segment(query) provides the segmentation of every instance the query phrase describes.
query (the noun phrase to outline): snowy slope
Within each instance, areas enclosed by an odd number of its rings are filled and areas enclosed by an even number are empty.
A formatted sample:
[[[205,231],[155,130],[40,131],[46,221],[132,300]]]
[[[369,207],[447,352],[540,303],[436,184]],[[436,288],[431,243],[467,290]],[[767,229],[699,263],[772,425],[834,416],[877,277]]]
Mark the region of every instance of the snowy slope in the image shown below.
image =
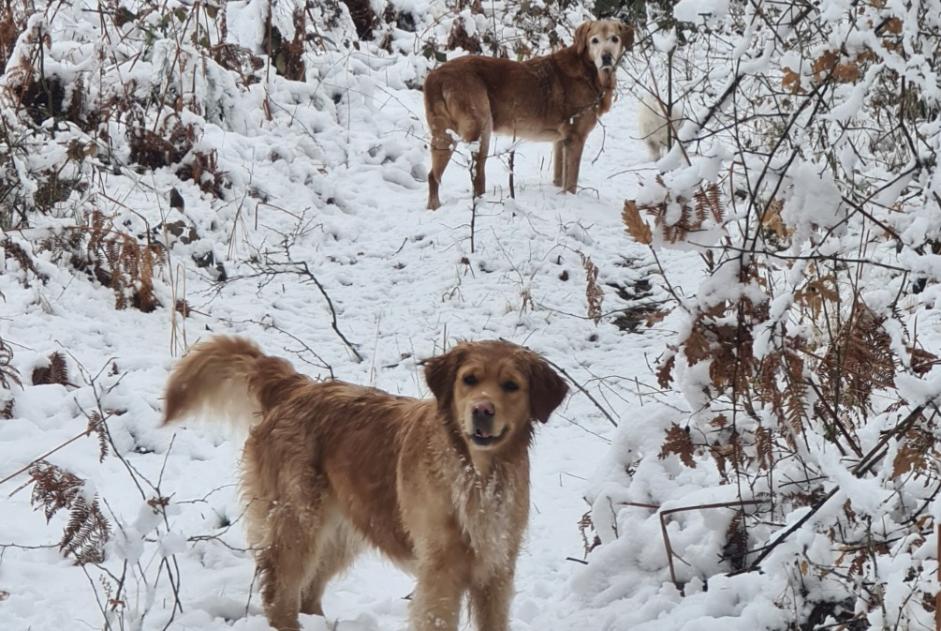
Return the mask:
[[[622,425],[643,429],[649,421],[643,393],[668,332],[663,324],[623,332],[612,323],[619,310],[666,300],[649,253],[625,235],[619,209],[638,187],[632,169],[650,168],[634,128],[634,105],[627,89],[589,141],[578,196],[561,195],[551,184],[549,145],[523,144],[516,151],[516,200],[508,199],[506,168],[498,158],[488,161],[489,193],[476,209],[474,252],[470,246],[469,177],[456,159],[446,173],[439,212],[424,210],[426,158],[421,93],[406,86],[423,72],[423,62],[353,53],[320,59],[320,85],[274,80],[269,86],[274,117],[266,121],[261,86],[222,93],[226,117],[203,122],[197,145],[216,152],[219,168],[234,185],[225,199],[216,199],[163,168],[138,175],[128,168],[95,181],[96,205],[134,232],[181,219],[195,227],[199,240],[174,244],[155,284],[161,307],[150,313],[115,309],[113,292],[37,251],[45,284],[10,260],[0,282],[3,297],[0,336],[11,345],[24,386],[14,389],[13,419],[0,422],[0,475],[6,476],[84,429],[92,409],[120,411],[108,420],[110,433],[127,464],[110,454],[100,463],[96,436],[81,438],[47,459],[86,480],[85,494],[103,499],[105,515],[115,526],[105,573],[92,565],[78,568],[56,551],[67,516],[61,512],[49,522],[30,506],[29,487],[4,498],[0,528],[0,629],[101,628],[103,607],[116,628],[162,629],[171,617],[174,591],[161,564],[170,557],[183,609],[175,615],[170,629],[266,629],[257,594],[251,596],[253,565],[242,536],[235,478],[240,437],[227,437],[209,424],[160,429],[161,391],[168,370],[185,346],[215,332],[245,334],[313,376],[335,376],[412,396],[428,395],[417,363],[458,339],[504,338],[528,345],[559,365]],[[583,541],[578,528],[590,482],[615,437],[612,425],[589,397],[574,387],[572,396],[539,433],[533,455],[533,507],[529,536],[519,562],[513,629],[629,628],[594,621],[589,587],[572,580],[582,573]],[[330,587],[324,601],[330,623],[308,617],[305,629],[404,629],[411,580],[377,558],[366,558]],[[599,325],[587,318],[583,254],[599,266],[606,315]],[[31,385],[29,376],[54,351],[66,352],[70,385]],[[666,610],[675,599],[659,588],[664,578],[662,556],[643,573],[644,595],[659,593],[655,607]],[[363,358],[359,362],[331,327],[331,311],[319,289],[287,260],[306,264],[332,300],[338,327]],[[698,261],[693,255],[666,252],[663,261],[694,284]],[[210,250],[225,267],[229,280],[221,285],[189,256]],[[159,495],[170,498],[166,523],[146,502]],[[110,602],[125,559],[131,564],[119,602]],[[184,320],[165,307],[184,298],[192,311]],[[28,479],[22,474],[2,486],[4,497]],[[182,194],[183,210],[169,207],[172,187]],[[645,554],[662,555],[656,542],[644,536]],[[636,620],[656,618],[657,611],[640,608]]]
[[[562,195],[551,184],[550,146],[526,142],[516,147],[515,200],[509,196],[507,138],[493,146],[486,197],[472,205],[465,146],[444,174],[441,210],[425,211],[428,154],[420,85],[430,66],[471,46],[523,56],[569,39],[591,3],[398,1],[368,3],[385,10],[370,41],[358,41],[350,15],[336,1],[113,2],[66,1],[0,7],[0,214],[0,623],[5,629],[266,629],[244,538],[236,483],[241,439],[208,422],[158,428],[167,371],[188,346],[213,333],[242,333],[316,378],[334,377],[412,396],[428,396],[419,362],[461,339],[506,338],[542,353],[572,381],[571,396],[538,433],[533,452],[531,524],[517,569],[514,630],[777,629],[844,623],[849,628],[931,628],[937,569],[933,531],[940,510],[935,421],[927,414],[903,436],[899,421],[938,392],[941,279],[937,213],[939,126],[929,119],[939,91],[912,51],[930,50],[930,32],[896,31],[920,23],[893,2],[800,11],[810,48],[776,55],[797,34],[785,9],[681,1],[675,10],[711,9],[692,45],[678,49],[688,120],[714,117],[695,142],[695,124],[680,130],[693,164],[674,153],[654,166],[635,127],[635,95],[679,40],[650,15],[645,37],[620,71],[620,97],[587,142],[578,195]],[[404,630],[412,579],[371,555],[327,588],[327,620],[305,618],[307,630]],[[860,314],[872,326],[860,357],[884,363],[890,378],[869,380],[871,401],[839,403],[851,430],[839,437],[803,380],[842,384],[847,376],[826,363],[847,348],[838,328]],[[880,134],[896,69],[911,64],[926,102],[908,114],[925,155],[899,176],[906,149]],[[711,190],[726,212],[673,243],[657,234],[649,248],[625,233],[625,199],[681,228],[691,199],[703,216]],[[720,363],[730,358],[731,331],[768,370],[748,383],[747,415]],[[95,544],[90,505],[111,528],[103,561],[76,565],[58,550],[65,532]],[[735,562],[753,561],[773,537],[807,515],[814,517],[771,552],[758,570],[730,577]],[[774,505],[735,524],[727,503],[744,498]],[[824,68],[840,59],[840,75],[819,103],[812,98]],[[669,387],[655,373],[664,351],[677,353]],[[734,477],[724,470],[744,436],[746,453]],[[759,244],[758,258],[745,269],[737,244]],[[706,248],[720,232],[724,242],[711,259],[682,248]],[[715,100],[740,80],[736,108]],[[68,498],[45,489],[67,472]],[[57,502],[89,509],[70,522],[69,507],[52,514]],[[879,456],[859,475],[859,451]],[[590,299],[594,271],[604,300]],[[775,434],[762,455],[759,430]],[[761,25],[777,10],[778,31]],[[840,198],[857,199],[864,213],[848,208]]]

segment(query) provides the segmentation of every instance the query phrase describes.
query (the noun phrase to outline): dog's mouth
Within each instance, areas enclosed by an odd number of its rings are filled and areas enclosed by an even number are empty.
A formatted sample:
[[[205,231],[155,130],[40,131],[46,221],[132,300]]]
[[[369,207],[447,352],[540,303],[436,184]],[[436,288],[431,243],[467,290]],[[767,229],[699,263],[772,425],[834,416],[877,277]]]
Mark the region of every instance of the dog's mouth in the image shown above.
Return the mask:
[[[502,431],[498,434],[492,434],[479,428],[474,431],[469,437],[474,444],[481,447],[487,447],[495,445],[502,440],[508,431],[508,427],[504,427]]]

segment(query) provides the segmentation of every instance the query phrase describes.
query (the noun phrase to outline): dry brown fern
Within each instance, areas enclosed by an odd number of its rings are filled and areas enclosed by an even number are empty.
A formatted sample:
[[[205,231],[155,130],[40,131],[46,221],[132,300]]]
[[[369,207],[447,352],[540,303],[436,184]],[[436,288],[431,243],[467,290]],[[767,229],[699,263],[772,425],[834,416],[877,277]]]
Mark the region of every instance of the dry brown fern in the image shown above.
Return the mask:
[[[59,545],[60,552],[73,558],[77,564],[100,563],[105,559],[104,549],[111,535],[111,527],[101,510],[97,497],[88,500],[83,492],[85,482],[76,475],[46,461],[39,461],[30,468],[29,472],[34,485],[30,503],[36,508],[41,508],[48,522],[60,509],[68,509],[69,518]]]
[[[111,223],[99,210],[89,214],[86,228],[87,240],[83,253],[73,256],[72,263],[75,268],[88,270],[97,281],[111,288],[115,296],[115,308],[122,309],[132,307],[149,313],[161,305],[154,294],[153,277],[154,267],[162,264],[164,260],[163,251],[159,245],[151,243],[143,244],[126,232],[115,229]]]
[[[109,439],[107,425],[107,419],[103,418],[97,410],[88,415],[87,433],[96,433],[99,445],[99,462],[103,462],[109,451]]]
[[[723,558],[728,561],[733,571],[738,571],[743,570],[746,566],[747,555],[749,550],[746,523],[744,511],[737,510],[726,531],[726,541],[723,547]]]
[[[755,431],[755,442],[758,465],[760,469],[768,470],[773,462],[773,444],[771,431],[763,427],[758,426]]]
[[[65,357],[61,352],[56,351],[50,354],[48,358],[48,365],[36,367],[31,376],[32,385],[58,384],[65,385],[70,385],[68,370]]]
[[[654,218],[654,223],[666,242],[675,243],[684,240],[690,232],[701,231],[710,218],[718,225],[724,221],[725,212],[718,184],[710,183],[704,186],[700,185],[693,195],[692,199],[679,195],[675,196],[669,192],[662,201],[638,206],[635,200],[626,200],[622,215],[622,219],[629,234],[639,242],[648,244],[652,242],[652,234],[650,228],[641,217],[640,210]],[[661,176],[657,176],[656,181],[665,189],[665,184]]]
[[[782,428],[791,445],[794,446],[793,437],[803,433],[805,420],[808,416],[805,405],[807,389],[804,373],[804,362],[801,357],[793,353],[787,353],[786,358],[786,384],[784,406],[786,427]]]
[[[637,242],[648,245],[652,243],[652,234],[649,226],[641,217],[636,202],[632,200],[626,200],[624,204],[624,208],[622,212],[622,220],[625,226],[627,233]]]
[[[21,280],[24,287],[30,287],[28,277],[24,272],[30,272],[44,284],[48,281],[48,276],[38,270],[32,258],[22,245],[21,245],[6,237],[0,244],[3,249],[3,256],[6,258],[11,258],[17,261],[24,274]]]
[[[858,299],[848,320],[841,328],[827,350],[816,371],[821,383],[822,393],[832,407],[845,406],[861,414],[867,413],[873,391],[894,387],[895,363],[890,337],[883,327],[884,318],[876,314]]]
[[[586,290],[587,312],[589,318],[593,320],[596,325],[600,322],[602,315],[602,308],[604,293],[598,283],[599,268],[592,262],[591,258],[579,252],[581,258],[582,264],[586,274]]]
[[[13,385],[21,386],[22,384],[18,371],[12,365],[13,354],[12,350],[4,340],[0,337],[0,387],[7,391],[11,391]],[[8,419],[12,418],[14,403],[12,392],[8,399],[0,399],[0,419]]]

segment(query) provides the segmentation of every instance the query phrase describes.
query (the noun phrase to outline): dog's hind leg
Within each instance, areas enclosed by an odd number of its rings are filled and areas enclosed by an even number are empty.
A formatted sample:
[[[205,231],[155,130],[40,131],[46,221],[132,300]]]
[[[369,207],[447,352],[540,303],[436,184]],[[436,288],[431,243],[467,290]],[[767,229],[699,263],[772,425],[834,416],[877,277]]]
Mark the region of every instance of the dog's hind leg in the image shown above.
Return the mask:
[[[490,145],[492,129],[492,122],[489,115],[489,106],[485,123],[478,136],[478,146],[472,157],[473,161],[472,178],[474,198],[484,195],[486,186],[485,181],[485,167]]]
[[[455,97],[449,103],[449,108],[457,112],[454,117],[459,123],[458,133],[466,143],[476,143],[476,147],[472,149],[471,164],[471,172],[474,197],[482,196],[486,190],[485,177],[485,166],[489,151],[493,124],[492,114],[486,86],[480,81],[471,81],[463,87],[459,97],[455,89]]]
[[[321,600],[326,586],[333,577],[342,572],[349,566],[364,546],[363,539],[338,515],[326,517],[321,545],[311,563],[312,570],[302,591],[300,612],[324,616]]]
[[[477,78],[473,77],[461,82],[449,82],[442,87],[442,93],[446,101],[448,114],[456,124],[456,131],[464,142],[477,144],[472,150],[471,163],[471,172],[474,198],[484,194],[486,186],[485,181],[485,166],[490,147],[491,135],[493,131],[493,119],[486,85]]]
[[[256,561],[261,577],[262,600],[269,623],[279,631],[300,631],[298,615],[301,610],[301,596],[307,574],[311,555],[317,548],[318,521],[316,508],[299,509],[286,503],[274,506],[268,515],[266,527],[268,545],[256,553]]]
[[[449,162],[454,150],[454,142],[447,132],[447,123],[442,120],[434,119],[429,122],[432,130],[431,147],[431,158],[432,164],[428,176],[429,194],[427,208],[433,210],[440,208],[439,189],[443,173]]]
[[[246,442],[243,458],[243,494],[248,503],[246,514],[249,544],[254,548],[263,604],[269,624],[279,631],[300,631],[298,616],[301,608],[301,596],[317,552],[322,546],[322,527],[328,490],[327,482],[310,467],[306,468],[298,463],[297,458],[308,458],[302,444],[282,445],[256,429]]]

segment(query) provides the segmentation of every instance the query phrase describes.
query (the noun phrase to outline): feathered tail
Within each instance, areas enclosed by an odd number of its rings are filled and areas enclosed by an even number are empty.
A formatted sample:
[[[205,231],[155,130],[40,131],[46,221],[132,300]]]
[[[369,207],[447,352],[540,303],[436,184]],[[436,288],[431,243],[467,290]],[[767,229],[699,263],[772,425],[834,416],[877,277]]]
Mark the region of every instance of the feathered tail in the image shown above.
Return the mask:
[[[286,393],[308,379],[295,371],[291,364],[284,359],[267,356],[252,342],[244,338],[227,336],[217,336],[194,346],[172,371],[165,390],[165,404],[164,425],[191,416],[222,417],[245,430],[261,419],[263,414],[285,397]]]

